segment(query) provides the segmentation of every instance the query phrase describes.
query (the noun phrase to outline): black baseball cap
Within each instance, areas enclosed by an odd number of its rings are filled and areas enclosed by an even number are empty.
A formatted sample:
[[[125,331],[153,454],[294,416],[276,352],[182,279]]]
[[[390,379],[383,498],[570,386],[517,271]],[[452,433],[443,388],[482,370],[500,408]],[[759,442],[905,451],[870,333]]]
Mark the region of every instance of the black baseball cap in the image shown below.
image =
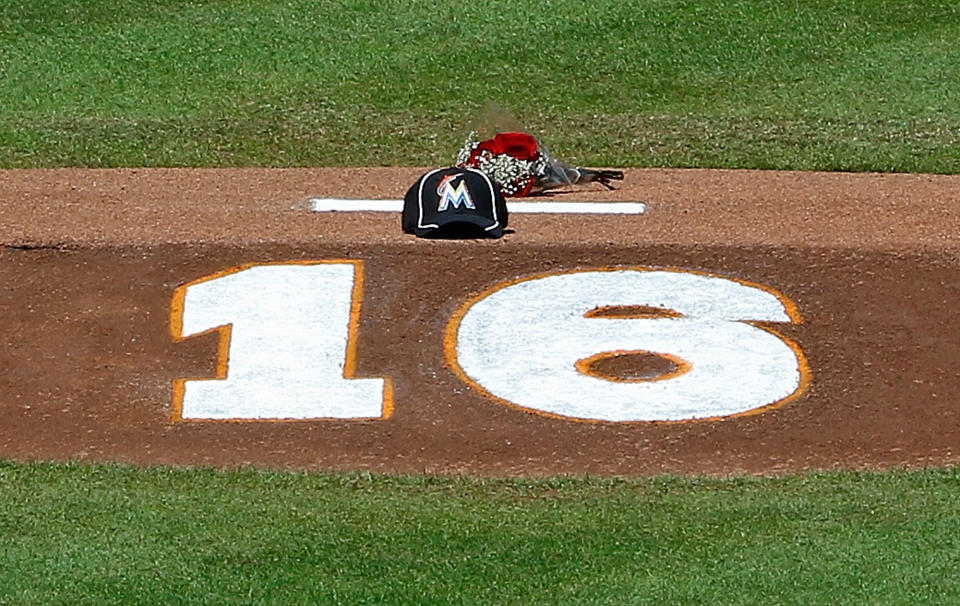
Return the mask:
[[[424,174],[413,184],[405,195],[402,216],[402,231],[421,237],[501,237],[507,225],[508,216],[505,200],[498,186],[485,174],[475,169],[463,167],[450,167],[431,170]]]

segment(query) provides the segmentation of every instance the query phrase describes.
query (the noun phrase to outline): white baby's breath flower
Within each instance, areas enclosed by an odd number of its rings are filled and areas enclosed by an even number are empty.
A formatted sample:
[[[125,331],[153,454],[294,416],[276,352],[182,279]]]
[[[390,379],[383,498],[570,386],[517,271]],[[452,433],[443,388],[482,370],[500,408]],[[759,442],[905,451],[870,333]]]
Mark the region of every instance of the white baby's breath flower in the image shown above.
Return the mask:
[[[459,151],[457,157],[457,165],[463,165],[467,163],[473,151],[478,147],[479,143],[478,133],[475,131],[471,131],[468,136],[464,144]]]
[[[534,180],[545,175],[547,170],[546,159],[542,154],[536,161],[522,160],[506,154],[494,154],[484,149],[474,160],[475,167],[497,183],[504,195],[511,196],[525,188]],[[480,142],[476,131],[471,131],[457,155],[457,164],[461,166],[467,165]]]

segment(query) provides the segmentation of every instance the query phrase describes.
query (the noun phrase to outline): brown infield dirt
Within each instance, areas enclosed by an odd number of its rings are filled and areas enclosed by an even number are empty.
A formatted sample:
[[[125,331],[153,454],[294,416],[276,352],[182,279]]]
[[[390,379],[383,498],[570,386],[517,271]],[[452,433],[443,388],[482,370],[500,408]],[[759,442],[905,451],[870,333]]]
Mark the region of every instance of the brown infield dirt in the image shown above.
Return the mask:
[[[960,176],[689,170],[630,170],[618,191],[587,187],[552,195],[554,201],[642,201],[648,213],[636,216],[510,215],[510,231],[501,240],[421,240],[401,233],[399,214],[310,212],[310,197],[398,199],[425,168],[220,169],[0,170],[0,457],[17,460],[55,459],[157,464],[519,476],[565,474],[780,474],[812,470],[956,465],[960,457]],[[759,414],[679,423],[588,423],[552,418],[501,405],[463,383],[445,361],[443,342],[446,327],[462,303],[497,283],[547,272],[609,266],[675,267],[766,285],[795,301],[804,321],[777,329],[804,350],[811,372],[810,386],[798,399]],[[389,419],[363,420],[177,422],[171,414],[175,379],[216,375],[218,336],[212,333],[176,342],[171,333],[171,303],[178,286],[242,264],[323,259],[363,260],[365,276],[355,376],[392,378],[395,408]]]

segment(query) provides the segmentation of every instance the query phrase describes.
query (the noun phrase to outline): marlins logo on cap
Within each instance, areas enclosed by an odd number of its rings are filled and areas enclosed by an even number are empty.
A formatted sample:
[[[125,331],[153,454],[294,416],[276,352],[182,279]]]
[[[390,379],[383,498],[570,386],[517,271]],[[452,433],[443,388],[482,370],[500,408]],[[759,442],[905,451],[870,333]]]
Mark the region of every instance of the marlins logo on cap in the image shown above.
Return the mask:
[[[497,185],[482,172],[470,168],[450,167],[430,171],[421,176],[410,188],[405,196],[402,217],[402,228],[405,233],[412,233],[420,237],[442,236],[475,237],[500,237],[507,224],[507,210],[504,198]]]
[[[463,204],[467,209],[476,210],[476,206],[471,197],[462,174],[449,174],[442,178],[437,189],[437,193],[439,200],[437,211],[442,212],[446,211],[451,205],[455,208],[459,208]]]

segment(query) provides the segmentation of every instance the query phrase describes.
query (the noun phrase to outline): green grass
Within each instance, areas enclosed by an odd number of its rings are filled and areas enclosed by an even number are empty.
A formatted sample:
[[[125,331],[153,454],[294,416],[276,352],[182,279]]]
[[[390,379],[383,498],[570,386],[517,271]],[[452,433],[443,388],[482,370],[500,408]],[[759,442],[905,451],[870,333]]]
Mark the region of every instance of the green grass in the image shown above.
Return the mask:
[[[551,0],[527,3],[499,0],[411,2],[405,0],[289,1],[6,0],[0,13],[0,166],[152,166],[447,165],[489,98],[507,108],[562,156],[583,164],[934,172],[960,171],[960,4],[936,0],[730,0],[716,3],[678,0]]]
[[[313,474],[284,472],[136,469],[117,466],[0,463],[0,539],[0,604],[287,604],[291,603],[636,604],[960,604],[960,470],[875,473],[842,472],[772,479],[577,479],[513,480]]]

